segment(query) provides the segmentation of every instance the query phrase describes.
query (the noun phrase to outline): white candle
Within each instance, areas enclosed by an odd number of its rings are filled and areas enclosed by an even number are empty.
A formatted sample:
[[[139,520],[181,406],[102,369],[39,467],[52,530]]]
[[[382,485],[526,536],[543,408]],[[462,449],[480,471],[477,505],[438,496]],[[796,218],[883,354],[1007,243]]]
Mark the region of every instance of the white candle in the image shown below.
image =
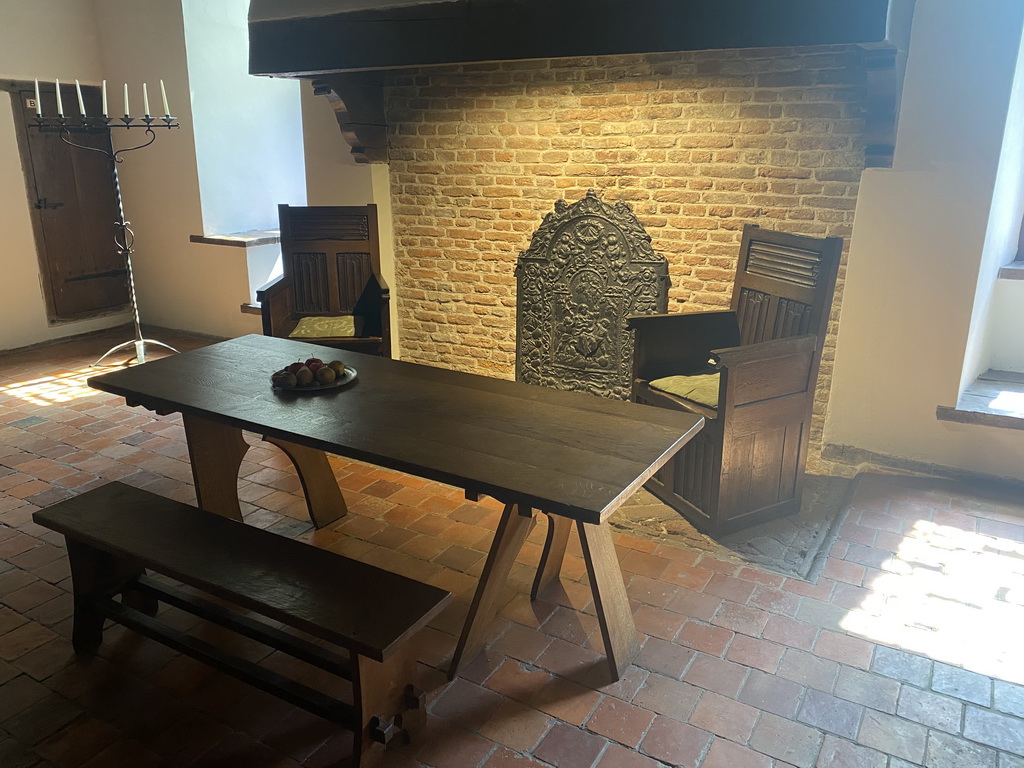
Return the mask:
[[[163,80],[161,78],[160,82],[160,86],[162,101],[164,112],[166,117],[170,117],[171,115],[168,104],[166,92]]]
[[[55,79],[56,98],[58,115],[62,118],[64,116],[61,96],[60,90],[59,79]]]
[[[130,116],[130,112],[128,90],[128,86],[126,82],[124,85],[124,115],[126,118]]]
[[[102,115],[105,119],[108,115],[108,108],[107,85],[107,81],[103,79],[102,84],[102,92],[101,96],[102,100]]]
[[[38,117],[42,117],[42,111],[40,94],[39,83],[38,79],[35,79],[35,93],[36,109],[36,113]]]
[[[87,117],[82,93],[79,80],[75,79],[75,85],[76,91],[80,113],[82,117]]]
[[[150,116],[150,110],[148,98],[148,92],[147,85],[145,82],[143,85],[144,113],[147,118]]]

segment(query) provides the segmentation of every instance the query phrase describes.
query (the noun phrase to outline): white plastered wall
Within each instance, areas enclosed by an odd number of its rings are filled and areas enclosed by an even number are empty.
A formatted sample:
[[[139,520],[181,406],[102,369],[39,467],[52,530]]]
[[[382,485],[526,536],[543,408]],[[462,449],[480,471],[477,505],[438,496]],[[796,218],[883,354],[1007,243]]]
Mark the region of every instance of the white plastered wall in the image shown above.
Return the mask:
[[[849,446],[885,456],[1005,477],[1024,478],[1024,432],[941,422],[935,416],[936,405],[955,405],[959,393],[979,278],[989,267],[994,241],[986,247],[1001,148],[1021,39],[1024,6],[999,0],[927,0],[916,4],[893,169],[870,169],[863,174],[851,243],[825,440],[827,446]]]
[[[1001,279],[996,282],[993,294],[991,311],[988,320],[988,361],[987,368],[998,370],[1024,373],[1024,318],[1024,280],[1014,279]]]
[[[0,232],[4,233],[0,254],[0,304],[3,321],[0,325],[0,350],[18,347],[120,324],[130,320],[126,313],[50,326],[48,321],[23,167],[15,132],[14,112],[8,94],[0,92]],[[76,78],[84,83],[98,85],[103,78],[92,5],[78,0],[37,0],[5,4],[0,32],[0,78],[16,80],[60,80],[72,83]]]
[[[203,233],[190,93],[195,86],[188,75],[181,3],[158,0],[94,0],[101,60],[105,78],[117,84],[127,80],[136,94],[144,81],[152,85],[164,79],[172,112],[179,117],[183,128],[160,131],[152,147],[128,154],[120,169],[126,215],[137,235],[134,263],[139,306],[143,323],[219,336],[233,336],[260,331],[258,318],[240,313],[239,306],[249,300],[248,274],[244,249],[189,243],[189,235]],[[115,135],[121,143],[130,137]]]
[[[987,231],[975,293],[975,299],[965,361],[960,383],[960,392],[989,368],[1024,370],[1024,346],[1020,340],[1019,330],[1024,319],[1024,302],[1005,302],[1021,295],[1004,285],[1007,281],[998,279],[999,269],[1014,260],[1017,254],[1021,222],[1024,215],[1024,44],[1018,50],[1017,64],[1010,96]]]

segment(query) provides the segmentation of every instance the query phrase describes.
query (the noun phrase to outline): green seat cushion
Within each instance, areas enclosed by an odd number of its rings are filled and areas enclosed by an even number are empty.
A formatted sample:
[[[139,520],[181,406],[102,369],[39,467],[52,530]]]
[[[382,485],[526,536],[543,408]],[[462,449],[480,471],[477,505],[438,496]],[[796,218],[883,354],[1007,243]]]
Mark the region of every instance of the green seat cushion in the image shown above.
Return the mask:
[[[651,388],[689,400],[710,408],[717,408],[719,397],[719,373],[711,374],[685,375],[671,376],[653,380],[648,384]]]
[[[301,318],[297,325],[289,334],[289,338],[316,338],[349,337],[356,336],[361,329],[357,327],[357,318],[350,316],[326,316]]]

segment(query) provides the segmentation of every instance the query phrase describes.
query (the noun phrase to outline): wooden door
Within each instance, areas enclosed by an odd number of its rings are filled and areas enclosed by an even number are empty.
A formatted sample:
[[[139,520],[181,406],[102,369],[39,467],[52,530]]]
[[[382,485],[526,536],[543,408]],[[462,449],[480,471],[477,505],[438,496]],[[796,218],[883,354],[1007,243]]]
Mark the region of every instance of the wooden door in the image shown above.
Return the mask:
[[[71,319],[124,307],[129,300],[125,259],[114,242],[119,216],[110,160],[107,154],[111,147],[109,131],[75,129],[69,137],[72,142],[103,151],[95,151],[68,146],[61,138],[59,129],[37,129],[34,110],[28,102],[35,97],[31,89],[25,88],[15,93],[15,110],[21,114],[22,143],[30,208],[34,219],[42,280],[51,320]],[[87,113],[98,116],[101,107],[99,89],[95,87],[82,87]],[[77,117],[79,113],[74,88],[62,83],[63,108],[66,115]],[[41,98],[45,115],[57,115],[55,91],[51,83],[48,88],[41,85]]]

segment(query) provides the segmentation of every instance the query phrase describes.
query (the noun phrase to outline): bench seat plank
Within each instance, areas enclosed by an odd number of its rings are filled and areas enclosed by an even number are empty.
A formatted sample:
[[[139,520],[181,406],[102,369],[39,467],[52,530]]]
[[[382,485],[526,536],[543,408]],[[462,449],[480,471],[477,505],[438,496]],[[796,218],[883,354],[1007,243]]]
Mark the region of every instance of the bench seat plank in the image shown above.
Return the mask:
[[[34,513],[35,522],[86,544],[121,557],[138,560],[158,572],[377,661],[385,660],[439,612],[450,597],[448,592],[406,577],[286,538],[117,482],[113,482]]]

